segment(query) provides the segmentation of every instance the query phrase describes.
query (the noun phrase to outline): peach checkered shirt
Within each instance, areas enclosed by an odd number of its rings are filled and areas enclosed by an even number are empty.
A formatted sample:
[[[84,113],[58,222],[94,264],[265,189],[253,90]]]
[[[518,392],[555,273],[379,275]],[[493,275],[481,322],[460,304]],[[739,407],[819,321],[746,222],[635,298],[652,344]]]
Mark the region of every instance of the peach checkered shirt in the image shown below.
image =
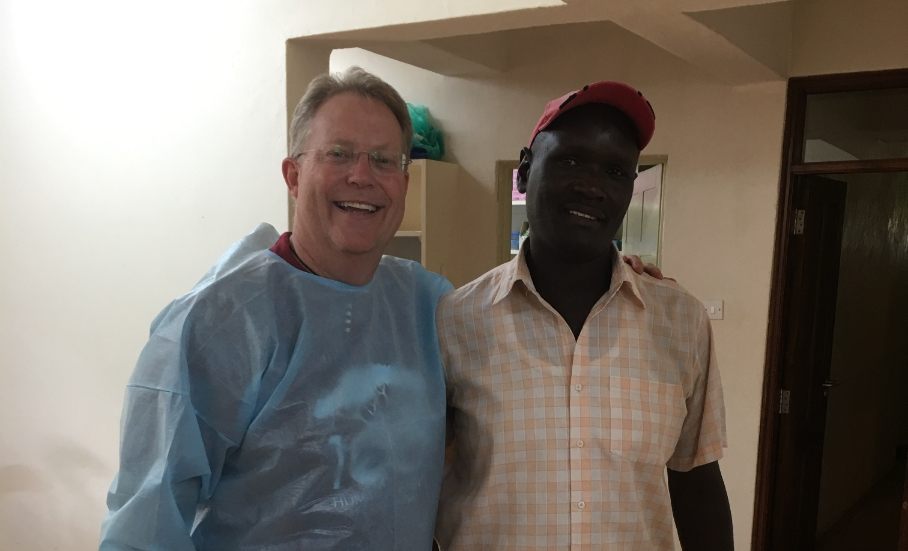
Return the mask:
[[[445,550],[660,550],[673,548],[672,516],[664,468],[682,471],[720,459],[725,442],[724,409],[709,320],[701,303],[674,283],[636,275],[616,257],[610,290],[595,304],[576,342],[567,323],[536,293],[522,251],[517,258],[444,297],[440,306],[438,328],[447,374],[454,456],[446,477],[439,513],[438,536]]]

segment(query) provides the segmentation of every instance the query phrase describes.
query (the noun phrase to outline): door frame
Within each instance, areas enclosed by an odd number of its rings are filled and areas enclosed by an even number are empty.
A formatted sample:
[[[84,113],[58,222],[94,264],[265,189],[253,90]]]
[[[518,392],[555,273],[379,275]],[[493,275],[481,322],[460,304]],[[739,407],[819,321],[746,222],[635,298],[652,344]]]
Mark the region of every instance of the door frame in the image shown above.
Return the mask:
[[[825,162],[803,162],[804,127],[807,95],[820,93],[902,88],[908,88],[908,69],[890,70],[789,78],[783,139],[779,194],[767,333],[756,481],[755,501],[751,548],[756,551],[769,550],[771,538],[776,459],[778,451],[779,402],[782,378],[783,328],[786,277],[789,267],[787,261],[794,217],[792,204],[794,180],[800,174],[842,174],[868,172],[908,171],[908,158]]]

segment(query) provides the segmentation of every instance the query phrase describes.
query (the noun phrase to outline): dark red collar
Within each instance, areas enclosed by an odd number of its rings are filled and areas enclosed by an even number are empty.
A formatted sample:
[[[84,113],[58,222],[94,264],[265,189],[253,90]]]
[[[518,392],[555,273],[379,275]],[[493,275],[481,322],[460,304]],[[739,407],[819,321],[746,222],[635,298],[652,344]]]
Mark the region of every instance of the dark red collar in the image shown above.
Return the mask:
[[[273,252],[290,264],[300,270],[304,271],[315,274],[298,256],[293,249],[290,240],[291,232],[284,232],[270,249]]]

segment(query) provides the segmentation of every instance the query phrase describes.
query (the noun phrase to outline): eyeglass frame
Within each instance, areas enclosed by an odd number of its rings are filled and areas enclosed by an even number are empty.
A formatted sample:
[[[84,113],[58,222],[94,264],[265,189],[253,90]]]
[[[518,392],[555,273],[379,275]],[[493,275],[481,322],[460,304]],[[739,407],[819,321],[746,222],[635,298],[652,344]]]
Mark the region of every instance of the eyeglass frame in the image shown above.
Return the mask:
[[[375,165],[377,155],[385,156],[386,153],[378,150],[366,151],[356,151],[338,144],[333,144],[326,149],[322,148],[313,148],[301,151],[290,157],[295,160],[302,156],[313,153],[318,153],[318,156],[313,157],[317,162],[339,167],[344,167],[348,168],[354,166],[362,154],[366,154],[370,168],[374,174],[379,175],[408,174],[408,166],[413,162],[405,153],[400,153],[400,163],[396,168],[385,170]],[[329,158],[325,154],[334,151],[336,152],[341,151],[350,155],[349,159],[345,159],[341,162]]]

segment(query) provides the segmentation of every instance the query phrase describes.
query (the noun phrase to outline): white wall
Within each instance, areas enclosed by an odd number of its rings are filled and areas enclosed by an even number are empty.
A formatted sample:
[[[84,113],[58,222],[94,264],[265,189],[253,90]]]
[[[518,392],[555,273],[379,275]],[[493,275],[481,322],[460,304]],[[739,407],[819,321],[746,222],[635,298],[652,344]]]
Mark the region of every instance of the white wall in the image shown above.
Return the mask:
[[[279,171],[285,143],[284,41],[290,34],[274,1],[271,12],[247,1],[152,2],[3,0],[0,4],[0,211],[0,255],[4,259],[0,287],[0,451],[0,550],[95,549],[106,491],[117,465],[117,435],[123,389],[155,313],[173,297],[187,290],[227,245],[264,220],[284,229],[286,217],[285,188]]]

